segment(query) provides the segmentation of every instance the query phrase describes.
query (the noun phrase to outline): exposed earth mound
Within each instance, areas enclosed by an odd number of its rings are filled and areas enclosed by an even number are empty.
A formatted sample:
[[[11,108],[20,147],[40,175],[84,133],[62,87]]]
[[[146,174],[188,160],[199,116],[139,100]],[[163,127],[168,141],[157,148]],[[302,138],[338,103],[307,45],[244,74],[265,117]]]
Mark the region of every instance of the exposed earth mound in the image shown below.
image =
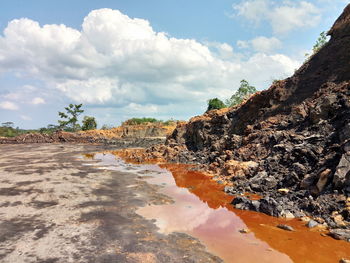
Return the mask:
[[[217,179],[227,183],[226,191],[236,196],[246,192],[256,193],[262,197],[260,200],[252,201],[245,197],[234,198],[233,204],[238,208],[259,211],[273,216],[300,217],[306,215],[313,216],[319,224],[324,224],[337,229],[333,233],[334,237],[350,240],[349,224],[350,220],[350,77],[350,6],[349,4],[328,33],[331,39],[318,53],[314,55],[291,77],[273,84],[269,89],[256,94],[237,107],[224,110],[212,111],[202,116],[194,117],[186,124],[179,125],[167,139],[166,144],[150,148],[146,152],[146,158],[163,158],[168,161],[202,163],[202,168],[216,175]]]
[[[0,137],[0,144],[9,144],[32,143],[45,143],[64,142],[68,142],[85,143],[89,142],[91,143],[95,142],[95,141],[93,137],[85,136],[81,136],[75,133],[66,132],[62,131],[57,131],[52,134],[32,133],[24,134],[14,137]]]
[[[92,130],[80,132],[81,135],[86,135],[94,137],[104,138],[108,139],[123,138],[133,138],[156,137],[165,137],[173,132],[176,126],[176,122],[166,125],[162,123],[148,123],[136,125],[126,125],[124,124],[118,127],[106,130]]]
[[[120,148],[137,147],[149,147],[152,145],[164,142],[164,138],[168,135],[175,129],[175,125],[164,125],[160,123],[153,124],[148,122],[147,124],[137,125],[122,125],[122,126],[106,130],[96,130],[82,131],[75,133],[60,131],[54,132],[53,134],[33,133],[24,134],[14,137],[0,137],[0,144],[38,143],[60,143],[64,142],[75,143],[101,143],[114,145]]]

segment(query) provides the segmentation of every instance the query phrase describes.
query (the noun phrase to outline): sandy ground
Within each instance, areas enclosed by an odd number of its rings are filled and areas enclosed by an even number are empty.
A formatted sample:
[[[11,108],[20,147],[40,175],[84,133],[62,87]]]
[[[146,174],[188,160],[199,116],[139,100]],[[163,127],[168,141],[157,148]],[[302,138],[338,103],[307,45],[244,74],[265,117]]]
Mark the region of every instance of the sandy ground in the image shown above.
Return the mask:
[[[169,202],[169,198],[157,193],[157,186],[147,184],[136,173],[102,170],[95,166],[96,161],[78,159],[79,154],[104,150],[103,146],[62,144],[29,144],[27,145],[0,145],[0,262],[119,262],[220,262],[220,259],[208,253],[199,241],[185,234],[177,233],[166,235],[159,234],[153,222],[149,221],[135,213],[138,207],[156,203]]]

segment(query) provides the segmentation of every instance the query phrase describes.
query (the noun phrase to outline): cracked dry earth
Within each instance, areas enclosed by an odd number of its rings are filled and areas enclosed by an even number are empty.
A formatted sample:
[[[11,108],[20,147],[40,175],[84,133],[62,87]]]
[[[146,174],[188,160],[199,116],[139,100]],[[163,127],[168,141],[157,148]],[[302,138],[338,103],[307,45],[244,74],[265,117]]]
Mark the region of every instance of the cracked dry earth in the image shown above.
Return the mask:
[[[0,145],[0,262],[149,262],[222,262],[219,258],[208,253],[203,245],[197,240],[185,234],[177,233],[167,235],[159,234],[153,222],[142,217],[134,212],[141,206],[165,202],[172,202],[169,198],[157,192],[158,186],[148,184],[135,173],[98,169],[93,160],[88,161],[78,158],[80,154],[105,150],[104,146],[61,144],[30,144],[26,145]]]

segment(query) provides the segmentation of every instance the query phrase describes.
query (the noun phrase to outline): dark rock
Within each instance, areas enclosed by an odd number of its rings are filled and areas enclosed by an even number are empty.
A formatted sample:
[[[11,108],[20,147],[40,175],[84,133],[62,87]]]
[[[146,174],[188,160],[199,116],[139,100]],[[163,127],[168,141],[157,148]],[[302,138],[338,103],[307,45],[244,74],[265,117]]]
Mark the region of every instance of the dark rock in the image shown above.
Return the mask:
[[[293,166],[293,170],[297,173],[296,174],[300,176],[304,176],[305,175],[307,170],[306,167],[298,162],[294,163],[293,162],[292,168]]]
[[[339,138],[341,142],[343,142],[350,139],[350,123],[346,123],[343,128],[339,133]]]
[[[340,240],[344,240],[350,242],[350,229],[332,229],[331,231],[330,229],[329,235],[335,239]]]
[[[232,202],[232,203],[235,207],[235,208],[243,210],[247,210],[251,209],[251,200],[246,197],[242,196],[239,196],[235,198]]]
[[[345,143],[343,148],[344,150],[344,152],[350,152],[350,141],[346,143]]]
[[[333,182],[336,188],[340,188],[346,186],[350,186],[350,155],[346,153],[342,155],[342,156],[337,167],[336,166],[336,171],[334,175]]]
[[[288,225],[282,224],[278,224],[277,227],[284,230],[289,231],[295,231],[294,228]]]
[[[262,191],[262,185],[257,183],[251,183],[250,186],[250,188],[254,191],[258,192]]]
[[[271,177],[264,178],[262,182],[262,184],[268,188],[269,189],[275,188],[277,186],[278,182],[275,177],[269,176]]]
[[[260,201],[256,200],[252,200],[254,201],[251,201],[251,204],[253,208],[251,209],[255,211],[260,211]]]
[[[276,208],[278,207],[278,203],[272,198],[267,197],[259,200],[260,202],[260,208],[259,206],[260,211],[268,215],[275,216],[280,216],[280,211]]]
[[[290,153],[293,149],[293,146],[292,145],[282,144],[278,144],[273,147],[273,148],[275,151],[284,152]]]
[[[310,188],[310,186],[314,185],[315,181],[317,180],[317,176],[313,174],[311,175],[312,174],[307,174],[302,180],[300,183],[300,188],[302,189],[306,189]]]

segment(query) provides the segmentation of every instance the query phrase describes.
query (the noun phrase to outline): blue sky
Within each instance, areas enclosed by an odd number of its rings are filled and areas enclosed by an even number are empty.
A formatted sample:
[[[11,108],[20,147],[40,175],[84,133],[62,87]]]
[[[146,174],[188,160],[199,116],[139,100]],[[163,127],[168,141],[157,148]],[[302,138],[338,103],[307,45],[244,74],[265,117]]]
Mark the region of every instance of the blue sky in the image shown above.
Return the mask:
[[[59,112],[69,103],[83,103],[85,111],[83,115],[95,116],[100,126],[104,124],[117,125],[128,118],[148,116],[164,119],[186,119],[204,112],[207,100],[214,97],[227,98],[238,88],[240,79],[246,79],[260,90],[267,88],[273,80],[289,77],[304,60],[304,54],[310,51],[320,32],[328,30],[348,2],[341,0],[286,1],[268,0],[232,1],[226,0],[177,0],[120,1],[116,0],[84,1],[3,0],[0,12],[0,122],[13,121],[15,125],[24,128],[37,128],[57,123]]]

